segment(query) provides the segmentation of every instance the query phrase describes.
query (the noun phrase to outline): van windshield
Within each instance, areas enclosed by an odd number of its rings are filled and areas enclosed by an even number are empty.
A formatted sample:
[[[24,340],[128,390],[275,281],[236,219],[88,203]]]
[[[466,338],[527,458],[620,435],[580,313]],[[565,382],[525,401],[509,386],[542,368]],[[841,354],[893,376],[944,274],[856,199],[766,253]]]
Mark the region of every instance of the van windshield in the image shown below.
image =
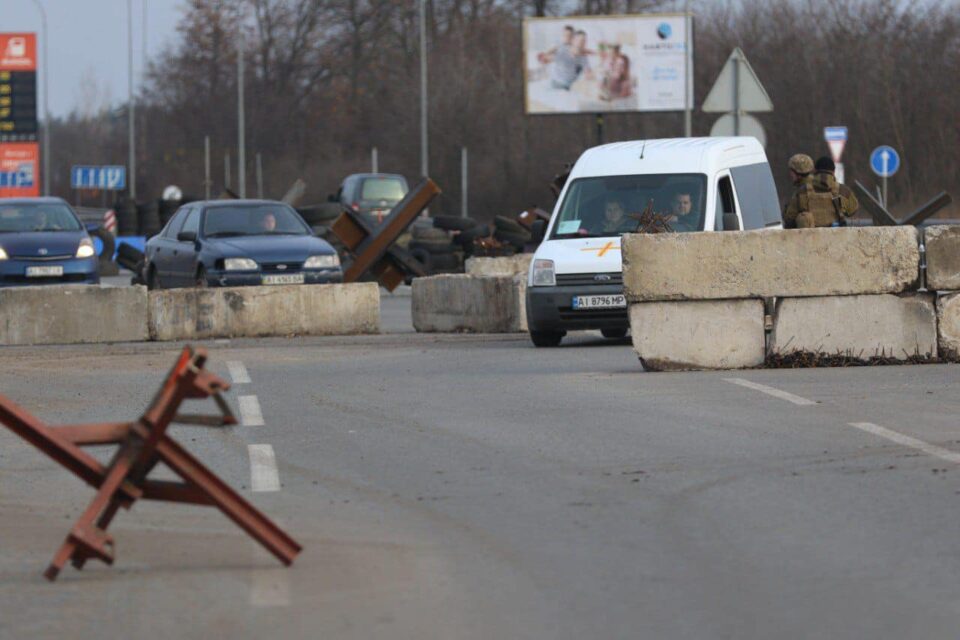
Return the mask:
[[[583,178],[573,181],[568,188],[551,238],[602,237],[636,232],[640,223],[638,217],[649,205],[653,212],[664,216],[674,232],[702,231],[705,214],[706,178],[705,174],[647,174]]]

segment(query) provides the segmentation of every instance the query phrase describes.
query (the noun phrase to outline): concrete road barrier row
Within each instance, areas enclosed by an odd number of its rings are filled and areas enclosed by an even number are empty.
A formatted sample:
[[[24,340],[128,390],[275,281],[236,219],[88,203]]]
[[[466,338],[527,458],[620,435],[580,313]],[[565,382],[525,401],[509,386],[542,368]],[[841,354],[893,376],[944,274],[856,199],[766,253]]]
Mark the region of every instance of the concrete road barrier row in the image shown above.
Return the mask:
[[[447,274],[415,279],[412,285],[412,311],[414,328],[419,332],[440,332],[503,333],[523,332],[527,330],[525,308],[525,281],[519,277],[503,276],[479,276],[463,274]]]
[[[145,287],[50,286],[0,289],[0,345],[24,345],[129,342],[152,340],[190,340],[212,338],[305,335],[341,335],[379,332],[380,320],[379,288],[374,282],[337,285],[187,289],[148,292]]]
[[[472,257],[467,259],[465,263],[465,271],[467,275],[486,276],[522,276],[525,280],[533,257],[533,253],[523,253],[507,257]]]
[[[635,351],[647,368],[660,370],[745,368],[762,365],[768,355],[807,352],[868,358],[879,355],[904,361],[915,356],[956,358],[960,352],[960,293],[914,293],[920,286],[919,233],[913,226],[716,233],[629,235],[623,241],[624,279]],[[960,227],[932,227],[926,230],[927,283],[930,290],[960,290]],[[764,298],[778,299],[771,318],[765,316]]]

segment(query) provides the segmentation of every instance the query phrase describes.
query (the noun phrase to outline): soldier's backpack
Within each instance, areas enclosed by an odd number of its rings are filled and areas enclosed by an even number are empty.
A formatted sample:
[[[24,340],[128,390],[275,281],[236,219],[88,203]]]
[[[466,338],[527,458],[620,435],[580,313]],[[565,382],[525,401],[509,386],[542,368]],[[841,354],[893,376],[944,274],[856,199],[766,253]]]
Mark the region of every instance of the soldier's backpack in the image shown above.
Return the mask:
[[[838,184],[834,182],[827,190],[822,188],[827,185],[806,183],[798,195],[799,213],[809,212],[813,218],[813,224],[817,227],[829,227],[836,223],[841,223],[845,221]],[[818,185],[821,189],[816,188]]]

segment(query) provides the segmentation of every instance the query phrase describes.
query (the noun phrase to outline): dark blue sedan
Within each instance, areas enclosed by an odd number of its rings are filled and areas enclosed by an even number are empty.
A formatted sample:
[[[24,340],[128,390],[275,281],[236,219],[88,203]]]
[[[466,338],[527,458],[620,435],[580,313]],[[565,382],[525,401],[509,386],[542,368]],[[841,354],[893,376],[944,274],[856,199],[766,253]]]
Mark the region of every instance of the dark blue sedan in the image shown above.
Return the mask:
[[[343,274],[337,253],[329,243],[317,237],[294,209],[284,203],[258,200],[223,200],[188,203],[178,210],[162,231],[147,242],[144,275],[149,288],[307,284],[342,282]]]
[[[0,202],[0,287],[48,284],[99,284],[98,260],[93,243],[84,226],[67,203],[60,198],[2,198]]]

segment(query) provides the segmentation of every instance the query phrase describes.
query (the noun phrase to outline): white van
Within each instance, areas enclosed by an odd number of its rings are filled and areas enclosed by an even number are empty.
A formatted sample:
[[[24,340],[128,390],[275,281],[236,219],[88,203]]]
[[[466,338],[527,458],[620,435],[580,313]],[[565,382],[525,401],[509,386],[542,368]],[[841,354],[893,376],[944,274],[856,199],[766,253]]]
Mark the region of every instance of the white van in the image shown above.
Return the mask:
[[[529,271],[526,310],[531,339],[536,346],[557,346],[568,330],[601,330],[606,338],[622,338],[629,328],[624,295],[620,248],[621,234],[635,232],[638,222],[635,216],[651,205],[654,212],[669,216],[671,229],[677,232],[782,228],[780,204],[774,180],[762,145],[753,137],[710,137],[621,142],[587,149],[571,170]]]

